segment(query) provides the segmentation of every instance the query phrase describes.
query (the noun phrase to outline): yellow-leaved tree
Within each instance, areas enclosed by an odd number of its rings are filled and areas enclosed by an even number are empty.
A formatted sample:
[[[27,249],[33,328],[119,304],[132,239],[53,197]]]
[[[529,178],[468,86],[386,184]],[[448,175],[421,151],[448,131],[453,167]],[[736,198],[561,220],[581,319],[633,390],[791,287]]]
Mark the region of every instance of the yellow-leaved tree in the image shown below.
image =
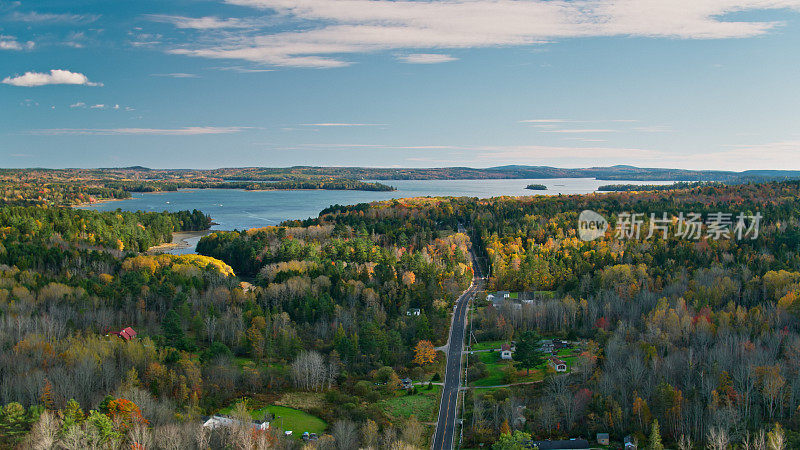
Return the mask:
[[[415,356],[413,362],[420,365],[432,364],[435,360],[436,352],[433,345],[430,341],[426,340],[421,340],[415,347]]]

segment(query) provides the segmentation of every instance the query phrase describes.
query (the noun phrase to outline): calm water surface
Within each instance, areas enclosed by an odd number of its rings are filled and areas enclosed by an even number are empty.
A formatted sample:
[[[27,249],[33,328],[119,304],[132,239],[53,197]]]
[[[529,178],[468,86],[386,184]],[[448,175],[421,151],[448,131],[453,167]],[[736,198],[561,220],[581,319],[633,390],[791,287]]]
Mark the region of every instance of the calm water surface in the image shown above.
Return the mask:
[[[598,187],[605,184],[669,184],[673,182],[602,181],[591,178],[567,178],[562,179],[442,180],[388,180],[380,182],[396,187],[397,191],[385,192],[306,190],[272,191],[253,191],[222,189],[191,189],[162,193],[134,193],[132,199],[99,203],[85,208],[103,211],[110,211],[118,209],[133,211],[174,211],[198,209],[210,215],[216,224],[211,229],[225,230],[244,229],[276,225],[285,220],[317,217],[321,210],[333,204],[345,205],[389,199],[422,196],[464,196],[485,198],[499,196],[578,194],[596,192]],[[548,187],[547,191],[535,191],[524,189],[528,184],[542,184]]]

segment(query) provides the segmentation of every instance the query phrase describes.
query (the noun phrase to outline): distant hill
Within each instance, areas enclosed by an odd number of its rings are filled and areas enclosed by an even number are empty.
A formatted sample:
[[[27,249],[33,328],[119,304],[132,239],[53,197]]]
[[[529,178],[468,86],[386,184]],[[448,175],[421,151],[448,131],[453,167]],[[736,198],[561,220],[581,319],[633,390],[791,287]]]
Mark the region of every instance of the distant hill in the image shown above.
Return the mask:
[[[432,168],[393,168],[297,166],[280,168],[258,167],[224,168],[206,170],[188,169],[152,169],[141,166],[134,166],[121,168],[85,169],[0,169],[0,174],[31,176],[33,172],[62,179],[87,178],[103,178],[149,180],[198,180],[219,182],[224,181],[330,181],[334,179],[367,180],[432,180],[465,179],[541,179],[564,178],[593,178],[610,181],[651,181],[722,182],[732,183],[759,182],[800,178],[800,170],[748,170],[743,172],[708,170],[695,170],[664,168],[645,168],[626,165],[580,168],[561,168],[548,166],[506,165],[487,168],[454,167]]]

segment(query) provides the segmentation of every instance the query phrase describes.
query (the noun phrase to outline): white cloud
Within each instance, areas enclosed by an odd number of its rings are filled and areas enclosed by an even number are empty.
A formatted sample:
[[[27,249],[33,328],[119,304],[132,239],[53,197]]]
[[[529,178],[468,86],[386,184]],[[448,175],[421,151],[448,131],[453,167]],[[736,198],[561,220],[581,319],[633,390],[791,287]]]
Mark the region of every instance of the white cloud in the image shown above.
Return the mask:
[[[199,76],[195,74],[187,73],[163,73],[161,74],[153,74],[150,76],[160,77],[181,78],[198,78]]]
[[[358,127],[379,126],[385,126],[386,124],[357,123],[309,123],[307,124],[300,124],[303,126],[328,127]]]
[[[32,130],[26,134],[45,135],[153,135],[176,136],[195,135],[224,134],[237,133],[250,128],[248,127],[182,127],[184,128],[167,129],[145,128],[125,128],[103,129],[76,129],[68,128],[52,129]]]
[[[35,87],[39,86],[60,84],[73,85],[98,86],[102,86],[102,83],[91,82],[84,74],[58,69],[52,69],[49,73],[31,72],[27,72],[23,75],[14,77],[6,77],[1,83],[23,87]]]
[[[205,30],[231,28],[250,28],[252,25],[242,20],[234,18],[222,19],[212,16],[195,18],[182,16],[164,15],[148,15],[148,19],[158,22],[170,23],[178,28],[185,29],[190,29]]]
[[[102,104],[97,104],[90,106],[90,109],[105,109],[106,105]]]
[[[84,14],[86,15],[74,14],[59,14],[49,13],[27,12],[15,12],[9,16],[10,20],[29,23],[61,23],[84,24],[92,23],[100,18],[100,15]]]
[[[775,21],[748,21],[729,18],[728,14],[749,11],[787,9],[800,10],[800,0],[690,0],[676,1],[654,0],[470,0],[428,1],[391,0],[225,0],[231,4],[271,11],[275,17],[304,25],[293,31],[275,32],[263,29],[229,30],[230,26],[241,24],[234,19],[205,18],[173,21],[178,26],[209,31],[191,44],[171,49],[172,53],[211,58],[237,59],[280,66],[311,67],[339,67],[349,65],[340,55],[404,49],[448,49],[530,45],[565,38],[605,36],[634,36],[660,38],[699,39],[744,38],[764,34],[783,24]]]
[[[415,53],[406,55],[398,56],[397,59],[403,62],[411,64],[434,64],[454,61],[459,59],[446,54],[424,53]]]
[[[557,133],[572,134],[595,133],[611,133],[616,132],[619,130],[609,129],[558,129],[556,130],[542,130],[539,132],[546,133]]]
[[[0,35],[0,50],[15,50],[32,49],[35,45],[34,41],[20,42],[16,37],[5,35]]]
[[[214,67],[213,69],[225,71],[232,71],[240,73],[252,73],[273,72],[275,69],[251,68],[240,66],[228,66],[226,67]]]
[[[86,107],[86,103],[84,102],[80,101],[70,105],[70,108],[82,108]]]
[[[522,120],[518,122],[521,123],[525,123],[546,124],[554,124],[571,122],[575,122],[575,121],[563,119],[529,119],[527,120]]]

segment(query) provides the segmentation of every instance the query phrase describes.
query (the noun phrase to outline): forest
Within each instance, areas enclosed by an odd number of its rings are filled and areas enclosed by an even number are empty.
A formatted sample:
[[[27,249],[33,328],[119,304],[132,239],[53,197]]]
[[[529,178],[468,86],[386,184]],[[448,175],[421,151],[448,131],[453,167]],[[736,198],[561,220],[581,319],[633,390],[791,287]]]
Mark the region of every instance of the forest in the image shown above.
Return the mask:
[[[595,433],[608,432],[616,443],[631,435],[646,448],[658,448],[654,440],[670,448],[764,448],[770,436],[784,443],[768,448],[797,448],[800,444],[800,337],[798,323],[800,279],[798,182],[729,186],[710,185],[681,190],[601,195],[499,199],[487,202],[472,219],[492,266],[491,289],[535,292],[534,300],[513,308],[480,308],[473,324],[479,339],[512,339],[529,330],[578,342],[582,351],[569,375],[544,374],[542,383],[491,392],[474,390],[468,405],[470,443],[494,442],[502,425],[539,438],[595,437]],[[642,213],[649,228],[651,214],[677,216],[683,211],[709,215],[717,211],[753,214],[758,211],[764,218],[757,237],[712,239],[705,225],[700,240],[677,237],[678,220],[668,224],[670,237],[620,239],[614,235],[615,217],[623,212]],[[586,243],[576,235],[577,213],[588,208],[612,219],[607,236]]]
[[[290,225],[254,230],[210,233],[197,247],[201,255],[150,255],[148,248],[171,239],[171,232],[209,228],[211,219],[199,212],[157,213],[101,212],[46,206],[7,206],[0,208],[0,346],[0,446],[34,448],[114,448],[136,444],[154,448],[299,447],[303,441],[270,431],[255,436],[237,427],[214,432],[200,427],[202,417],[224,410],[234,417],[247,417],[299,395],[303,406],[291,404],[293,410],[316,418],[329,433],[319,439],[321,448],[336,435],[340,446],[353,436],[384,447],[423,446],[428,430],[414,414],[394,409],[408,398],[434,404],[437,391],[430,385],[406,392],[400,387],[400,377],[431,381],[443,364],[432,349],[446,341],[451,303],[472,280],[468,238],[447,227],[409,226],[397,234],[381,234],[380,216],[352,225],[324,219],[319,225]],[[138,335],[126,341],[113,333],[131,326]]]
[[[759,448],[758,443],[783,439],[783,448],[797,448],[800,429],[800,299],[800,181],[757,184],[708,185],[673,190],[565,196],[474,198],[415,198],[346,206],[332,205],[315,218],[260,229],[211,232],[198,243],[198,255],[156,255],[146,251],[178,231],[208,229],[212,220],[201,212],[157,213],[99,212],[33,203],[0,206],[0,447],[40,448],[425,448],[432,430],[444,360],[433,348],[446,343],[452,302],[472,281],[471,250],[491,267],[487,289],[534,293],[534,300],[514,309],[476,303],[470,326],[479,342],[522,340],[532,332],[580,343],[573,369],[566,374],[543,373],[540,381],[502,388],[466,390],[464,445],[515,448],[514,440],[585,437],[606,431],[616,443],[631,434],[642,446],[659,443],[671,448]],[[617,238],[622,213],[641,213],[647,228],[652,217],[694,212],[707,216],[719,211],[764,216],[757,237],[710,239],[705,224],[699,239],[679,238],[677,220],[668,224],[668,237]],[[277,425],[260,434],[238,426],[210,431],[201,426],[202,418],[220,412],[242,420],[266,419]],[[599,239],[585,242],[578,237],[578,215],[590,209],[609,219],[609,231]],[[277,432],[284,418],[319,430],[319,439],[309,442]],[[112,333],[132,327],[138,336],[126,340]],[[408,390],[401,387],[403,377],[415,382]]]

